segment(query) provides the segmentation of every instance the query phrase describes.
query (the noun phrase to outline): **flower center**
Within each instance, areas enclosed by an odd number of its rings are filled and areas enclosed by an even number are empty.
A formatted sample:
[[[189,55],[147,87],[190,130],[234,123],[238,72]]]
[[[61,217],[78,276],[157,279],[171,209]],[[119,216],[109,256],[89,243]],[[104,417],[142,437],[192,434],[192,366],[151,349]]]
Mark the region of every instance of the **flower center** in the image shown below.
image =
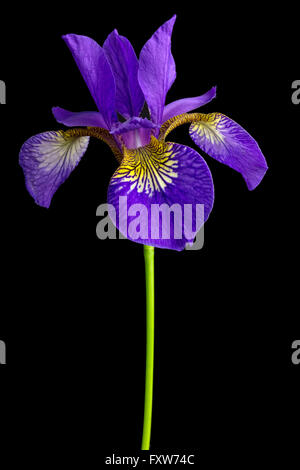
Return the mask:
[[[137,129],[131,130],[126,132],[122,134],[122,140],[125,146],[129,149],[135,149],[146,146],[150,143],[151,133],[151,129],[145,128],[139,128]]]

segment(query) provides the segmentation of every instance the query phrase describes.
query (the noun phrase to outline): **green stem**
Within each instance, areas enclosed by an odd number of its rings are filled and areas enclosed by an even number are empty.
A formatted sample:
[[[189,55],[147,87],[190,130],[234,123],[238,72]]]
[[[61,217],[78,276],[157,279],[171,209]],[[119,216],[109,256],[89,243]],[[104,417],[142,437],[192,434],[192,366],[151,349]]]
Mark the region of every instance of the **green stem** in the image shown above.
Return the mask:
[[[145,272],[146,288],[146,365],[145,388],[144,418],[142,444],[141,449],[144,450],[149,450],[150,446],[151,431],[152,413],[153,387],[154,354],[154,247],[144,245]]]

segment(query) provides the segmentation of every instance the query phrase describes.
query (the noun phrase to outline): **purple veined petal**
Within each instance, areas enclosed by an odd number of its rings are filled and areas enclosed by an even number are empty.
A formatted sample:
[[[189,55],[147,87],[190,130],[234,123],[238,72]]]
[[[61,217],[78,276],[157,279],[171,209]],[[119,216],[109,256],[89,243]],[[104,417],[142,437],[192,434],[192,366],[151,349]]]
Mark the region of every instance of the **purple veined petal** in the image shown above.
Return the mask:
[[[134,116],[139,116],[144,104],[145,99],[139,84],[137,76],[138,72],[138,61],[134,50],[128,39],[118,34],[117,30],[114,30],[107,38],[103,45],[103,48],[111,67],[115,79],[116,87],[116,110],[122,115],[127,118]]]
[[[66,138],[63,131],[50,131],[33,136],[24,143],[20,151],[19,162],[24,172],[26,187],[27,189],[38,205],[48,208],[50,205],[52,197],[61,184],[66,180],[72,171],[77,165],[84,154],[87,148],[89,141],[89,137],[70,137]]]
[[[159,142],[153,136],[149,145],[142,148],[126,152],[123,161],[112,177],[108,190],[108,203],[115,208],[109,212],[113,222],[124,236],[135,242],[157,247],[182,251],[187,244],[193,241],[195,234],[207,219],[213,206],[214,194],[213,182],[209,168],[201,156],[194,150],[185,146],[169,142]],[[197,204],[204,211],[199,224]]]
[[[89,37],[72,34],[69,34],[62,37],[69,48],[78,67],[89,89],[98,109],[104,118],[108,130],[113,122],[117,121],[117,117],[115,109],[115,95],[116,91],[114,77],[110,66],[103,50],[98,43]]]
[[[197,97],[181,99],[173,102],[166,105],[164,109],[162,121],[163,123],[175,116],[192,111],[198,108],[203,106],[208,103],[216,97],[216,87],[212,87],[209,91],[202,95]]]
[[[202,114],[201,121],[193,123],[190,127],[190,135],[194,142],[205,152],[215,159],[241,173],[246,182],[248,189],[253,190],[260,184],[268,168],[266,161],[257,143],[252,136],[237,123],[221,113]]]
[[[91,112],[87,111],[83,112],[72,112],[59,107],[53,107],[52,110],[54,116],[57,122],[61,123],[68,127],[79,126],[99,127],[107,129],[106,123],[101,113],[92,111]]]
[[[151,120],[156,124],[161,125],[166,96],[176,77],[176,72],[174,59],[171,52],[171,37],[174,24],[176,19],[176,14],[171,19],[162,25],[146,43],[142,49],[139,59],[139,63],[138,80],[145,97],[151,116]]]

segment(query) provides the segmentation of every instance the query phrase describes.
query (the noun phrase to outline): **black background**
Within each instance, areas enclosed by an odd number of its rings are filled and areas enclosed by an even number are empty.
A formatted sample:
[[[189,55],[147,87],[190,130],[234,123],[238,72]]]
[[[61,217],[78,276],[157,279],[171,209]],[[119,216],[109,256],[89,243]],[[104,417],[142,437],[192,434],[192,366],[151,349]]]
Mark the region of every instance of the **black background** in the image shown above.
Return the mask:
[[[18,153],[23,141],[37,133],[60,128],[50,113],[53,105],[76,111],[96,109],[92,99],[61,36],[70,32],[91,36],[101,44],[114,28],[130,39],[137,53],[157,28],[176,12],[178,16],[173,35],[172,48],[177,68],[177,79],[167,97],[167,102],[187,96],[197,96],[217,84],[217,98],[203,108],[203,112],[220,111],[238,122],[256,138],[271,168],[262,183],[254,192],[249,192],[240,175],[205,156],[214,179],[216,197],[214,209],[205,227],[205,243],[203,250],[180,253],[156,249],[156,351],[152,451],[192,451],[197,453],[199,462],[242,464],[250,459],[255,463],[293,454],[299,432],[299,367],[291,363],[292,341],[299,339],[298,288],[298,215],[299,145],[298,141],[300,108],[291,103],[291,83],[300,76],[297,67],[296,17],[292,12],[273,10],[272,20],[258,9],[239,6],[223,11],[211,5],[171,7],[162,9],[162,5],[106,5],[91,3],[32,7],[7,15],[8,30],[1,33],[2,55],[1,79],[7,83],[7,104],[0,107],[1,126],[2,278],[0,337],[7,344],[7,364],[0,369],[3,443],[11,444],[18,451],[10,454],[11,462],[18,455],[34,464],[51,461],[58,463],[85,462],[86,469],[103,462],[104,456],[114,453],[129,455],[139,450],[142,429],[145,349],[145,313],[143,246],[124,240],[98,240],[96,236],[96,207],[105,202],[108,182],[117,165],[105,144],[92,141],[81,163],[55,195],[49,210],[36,206],[25,189],[23,175],[18,163]],[[172,132],[171,140],[192,146],[186,126]],[[42,449],[44,461],[36,457]]]

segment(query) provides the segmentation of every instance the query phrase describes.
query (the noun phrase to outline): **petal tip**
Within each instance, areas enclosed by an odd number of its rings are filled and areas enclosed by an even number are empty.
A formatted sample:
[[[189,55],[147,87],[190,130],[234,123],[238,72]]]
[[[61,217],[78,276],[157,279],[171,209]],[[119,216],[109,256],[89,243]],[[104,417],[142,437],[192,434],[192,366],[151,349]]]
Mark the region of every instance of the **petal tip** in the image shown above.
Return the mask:
[[[70,39],[74,36],[75,36],[74,34],[70,33],[68,34],[62,35],[61,37],[64,41],[65,42],[67,43],[69,40]]]
[[[257,176],[255,179],[249,180],[246,181],[247,186],[248,190],[252,192],[253,191],[261,184],[266,174],[269,169],[270,168],[266,165],[265,167],[261,167],[260,172],[257,172]]]
[[[169,27],[171,32],[172,32],[172,30],[174,26],[175,22],[177,18],[177,16],[175,13],[169,20],[165,22],[165,25]]]

